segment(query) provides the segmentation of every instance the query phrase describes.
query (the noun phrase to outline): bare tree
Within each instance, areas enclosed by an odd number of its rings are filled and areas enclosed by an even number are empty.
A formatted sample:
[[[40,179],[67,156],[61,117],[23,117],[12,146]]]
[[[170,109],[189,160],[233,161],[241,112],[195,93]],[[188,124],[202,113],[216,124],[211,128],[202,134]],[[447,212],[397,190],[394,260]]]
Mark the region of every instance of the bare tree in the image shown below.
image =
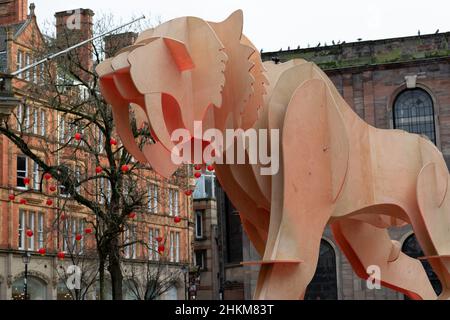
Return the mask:
[[[181,270],[175,270],[168,265],[168,255],[165,249],[167,242],[167,238],[153,239],[154,243],[146,244],[148,249],[149,257],[144,265],[133,265],[128,269],[130,270],[127,274],[126,290],[131,298],[135,300],[156,300],[170,289],[178,284],[183,275]],[[138,284],[142,282],[142,286]]]
[[[96,41],[82,50],[75,50],[51,63],[41,66],[20,77],[27,79],[26,84],[18,90],[23,102],[10,119],[1,122],[0,131],[25,155],[32,160],[38,169],[32,180],[37,187],[22,192],[38,192],[57,202],[57,208],[63,200],[81,206],[83,214],[92,215],[88,220],[92,224],[100,290],[100,298],[104,298],[105,269],[111,275],[113,299],[122,299],[122,286],[123,276],[121,265],[123,249],[136,243],[145,243],[144,239],[135,238],[130,241],[123,235],[129,231],[144,226],[145,217],[142,213],[148,209],[148,185],[157,184],[163,191],[174,185],[182,189],[189,190],[190,172],[189,167],[182,167],[171,179],[163,179],[156,175],[148,165],[137,163],[123,147],[115,134],[111,109],[98,91],[98,77],[91,66],[86,66],[86,49],[96,65],[104,59],[105,49],[103,41]],[[63,38],[60,34],[57,41],[48,37],[45,43],[35,47],[35,59],[74,44],[74,34],[67,32]],[[132,120],[131,125],[136,140],[140,145],[152,142],[148,126]],[[98,34],[112,28],[111,19],[103,18],[96,22],[94,30]],[[61,223],[62,210],[58,210],[54,223],[59,233],[65,231]],[[157,199],[166,207],[171,195]],[[79,255],[70,254],[71,258],[79,259]],[[80,297],[84,294],[77,293],[75,297]]]
[[[70,214],[70,209],[66,205],[72,202],[67,198],[63,198],[56,208],[57,212],[57,217],[52,223],[46,233],[54,236],[48,238],[53,238],[57,240],[61,249],[57,256],[61,263],[55,267],[60,280],[63,284],[66,292],[66,299],[77,300],[85,300],[93,290],[98,277],[99,267],[97,251],[95,247],[95,238],[93,232],[94,223],[90,215],[82,216]]]

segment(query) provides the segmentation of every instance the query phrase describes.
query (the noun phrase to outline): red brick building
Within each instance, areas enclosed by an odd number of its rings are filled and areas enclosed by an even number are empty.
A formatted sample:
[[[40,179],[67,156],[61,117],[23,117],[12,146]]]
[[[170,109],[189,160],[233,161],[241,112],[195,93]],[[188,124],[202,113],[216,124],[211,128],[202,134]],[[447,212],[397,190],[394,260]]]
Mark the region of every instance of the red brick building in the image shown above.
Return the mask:
[[[23,288],[24,265],[22,261],[24,250],[31,252],[32,257],[29,266],[28,290],[32,299],[66,299],[65,287],[58,275],[57,269],[62,263],[56,256],[57,252],[65,251],[65,242],[52,226],[61,212],[64,203],[64,214],[70,217],[65,221],[73,228],[65,236],[71,239],[84,230],[86,221],[92,220],[91,212],[71,199],[53,179],[43,182],[43,192],[38,191],[42,173],[36,163],[25,156],[7,137],[0,135],[0,299],[20,298]],[[181,269],[192,262],[192,199],[183,193],[184,186],[162,180],[151,170],[142,170],[142,187],[147,189],[147,204],[139,211],[136,219],[125,232],[125,238],[145,241],[145,245],[137,243],[123,249],[124,279],[142,287],[144,270],[149,260],[151,266],[156,265],[161,258],[157,252],[148,249],[147,245],[155,249],[158,245],[156,238],[160,236],[165,238],[165,272],[181,274],[161,299],[184,299],[185,285]],[[33,3],[28,14],[27,0],[0,1],[0,72],[10,72],[20,69],[36,60],[35,49],[42,46],[44,38],[36,21]],[[45,152],[44,148],[57,148],[74,134],[68,128],[66,115],[49,107],[45,101],[34,101],[29,108],[21,104],[9,119],[12,128],[25,127],[23,132],[28,145],[38,152]],[[79,9],[74,11],[56,13],[56,43],[68,34],[81,41],[92,36],[93,20],[94,13],[88,9]],[[66,163],[80,174],[95,172],[97,162],[86,148],[71,146],[49,156],[48,162]],[[19,99],[34,100],[29,89],[43,81],[41,75],[44,71],[42,65],[18,76],[13,82],[14,92]],[[74,56],[81,60],[84,68],[91,71],[94,63],[88,46],[77,50]],[[110,184],[106,183],[88,185],[86,192],[107,196]],[[94,132],[89,143],[95,145],[104,143],[104,138]],[[94,244],[93,238],[86,235],[80,244],[88,248]],[[96,297],[94,285],[88,298],[92,299]],[[45,256],[37,254],[40,248],[46,248]],[[134,298],[128,291],[123,297],[130,299]],[[80,16],[71,22],[73,12]],[[34,232],[31,238],[25,234],[30,230]],[[57,191],[49,192],[50,186],[55,186]],[[180,216],[181,222],[175,222],[174,216]],[[129,272],[136,269],[137,278]],[[79,22],[78,29],[70,24]],[[9,199],[10,194],[16,196],[14,200]],[[98,198],[99,203],[104,204],[102,198]],[[52,205],[47,204],[50,198]]]

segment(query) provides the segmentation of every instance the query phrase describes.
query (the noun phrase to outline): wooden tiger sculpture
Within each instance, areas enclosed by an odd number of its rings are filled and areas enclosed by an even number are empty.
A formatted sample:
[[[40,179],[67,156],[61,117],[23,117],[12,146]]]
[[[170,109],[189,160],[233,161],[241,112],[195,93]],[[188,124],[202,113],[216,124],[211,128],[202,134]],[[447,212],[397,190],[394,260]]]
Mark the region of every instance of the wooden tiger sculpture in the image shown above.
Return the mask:
[[[123,49],[97,66],[102,94],[111,105],[117,130],[125,147],[138,161],[150,164],[161,176],[168,177],[180,166],[170,160],[175,143],[171,137],[175,130],[183,128],[192,134],[192,144],[200,142],[203,149],[210,143],[195,135],[195,122],[201,121],[203,129],[258,129],[279,130],[279,139],[269,144],[279,143],[279,171],[272,175],[262,175],[261,171],[268,163],[216,164],[216,175],[229,198],[240,214],[243,228],[262,258],[254,263],[261,265],[254,299],[302,299],[316,269],[321,238],[325,227],[330,224],[336,241],[359,277],[368,279],[370,266],[379,267],[381,284],[404,293],[414,299],[437,299],[420,261],[402,253],[399,242],[391,240],[387,228],[410,224],[429,262],[442,283],[441,299],[450,299],[450,211],[449,174],[441,153],[427,138],[397,130],[385,130],[372,127],[359,118],[343,99],[327,76],[313,63],[302,60],[294,60],[284,63],[262,62],[258,51],[242,33],[243,15],[240,9],[219,24],[192,17],[177,18],[141,33],[134,44]],[[133,137],[130,125],[131,110],[139,124],[148,125],[154,141],[140,147]]]

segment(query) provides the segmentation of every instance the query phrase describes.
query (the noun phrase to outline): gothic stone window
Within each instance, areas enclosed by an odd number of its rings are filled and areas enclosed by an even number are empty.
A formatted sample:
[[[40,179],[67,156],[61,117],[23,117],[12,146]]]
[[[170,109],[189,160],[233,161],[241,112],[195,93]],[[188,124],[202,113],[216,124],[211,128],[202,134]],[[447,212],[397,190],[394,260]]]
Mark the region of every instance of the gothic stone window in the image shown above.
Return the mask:
[[[305,293],[305,300],[338,300],[337,287],[336,257],[333,247],[325,240],[321,240],[319,256],[316,272]]]
[[[404,130],[408,132],[425,135],[434,143],[436,143],[435,124],[433,101],[428,93],[422,89],[416,88],[403,91],[396,97],[393,108],[393,120],[394,128]]]
[[[412,234],[405,240],[402,247],[402,251],[409,256],[413,258],[416,258],[425,256],[414,234]],[[432,269],[431,265],[425,260],[419,260],[421,261],[429,279],[432,286],[436,293],[436,294],[440,294],[442,290],[441,284],[437,276]],[[406,295],[404,299],[407,299]]]

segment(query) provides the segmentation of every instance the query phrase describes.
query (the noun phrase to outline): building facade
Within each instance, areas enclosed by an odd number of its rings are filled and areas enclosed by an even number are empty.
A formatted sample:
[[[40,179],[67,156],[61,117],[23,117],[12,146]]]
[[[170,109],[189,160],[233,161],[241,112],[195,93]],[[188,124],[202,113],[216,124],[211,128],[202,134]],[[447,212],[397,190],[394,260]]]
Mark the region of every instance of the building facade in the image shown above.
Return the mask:
[[[26,252],[32,257],[27,266],[29,299],[70,299],[61,270],[66,270],[72,257],[69,246],[75,247],[88,271],[90,249],[95,252],[94,232],[90,226],[95,224],[95,219],[90,211],[78,203],[53,178],[43,179],[43,173],[37,164],[5,136],[0,135],[0,299],[23,299],[25,266],[23,258]],[[133,243],[122,250],[124,299],[137,299],[136,290],[142,293],[149,282],[149,274],[156,274],[157,269],[170,283],[158,299],[184,299],[187,285],[183,273],[188,272],[192,261],[193,223],[192,198],[184,192],[194,182],[186,174],[184,180],[163,181],[156,173],[148,169],[137,171],[146,198],[145,205],[130,220],[124,232],[123,241]],[[30,88],[38,89],[45,69],[40,66],[18,75],[13,81],[14,92],[21,101],[34,100],[33,104],[20,104],[10,117],[8,124],[15,130],[20,128],[29,146],[39,153],[49,149],[58,150],[63,144],[68,147],[48,155],[49,163],[67,163],[80,176],[95,174],[97,165],[105,166],[101,151],[94,156],[85,145],[69,142],[74,137],[65,114],[48,106],[46,101],[37,101]],[[37,59],[35,50],[45,42],[36,20],[34,3],[28,8],[27,0],[12,0],[0,2],[0,72],[12,72],[30,64]],[[76,36],[79,42],[92,36],[93,20],[94,13],[87,8],[70,11],[79,15],[80,23]],[[106,206],[111,189],[108,181],[100,180],[80,191],[96,199],[100,205]],[[56,12],[56,43],[68,33],[65,27],[70,12]],[[83,47],[74,53],[86,70],[92,70],[93,64],[91,51]],[[91,136],[85,131],[86,145],[98,146],[105,143],[105,138],[94,132]],[[93,282],[85,296],[86,299],[97,299],[99,289],[95,275],[89,281]],[[111,284],[106,271],[106,298],[111,297]],[[80,73],[81,80],[88,81],[85,74]]]
[[[218,236],[219,224],[217,212],[217,195],[215,177],[214,172],[204,169],[202,175],[197,181],[196,188],[193,195],[194,199],[193,207],[194,209],[194,262],[199,274],[199,280],[196,287],[196,299],[203,300],[216,300],[221,299],[220,275],[220,246]]]
[[[441,150],[448,167],[450,159],[450,32],[427,35],[339,44],[331,46],[262,53],[263,60],[278,63],[298,58],[314,62],[325,71],[345,100],[361,118],[375,127],[389,129],[401,129],[427,136]],[[332,236],[331,230],[327,227],[323,235],[317,271],[305,295],[305,299],[405,299],[403,295],[386,288],[370,289],[366,282],[356,276],[346,258],[340,251]],[[226,229],[221,233],[224,243],[235,249],[229,250],[223,248],[222,255],[226,261],[234,261],[225,263],[225,283],[230,283],[231,298],[236,297],[232,288],[243,288],[245,298],[250,299],[256,285],[258,266],[239,266],[239,260],[259,260],[260,258],[243,233],[237,213],[232,210],[225,194],[218,198],[218,213],[221,226]],[[413,257],[424,256],[410,226],[390,229],[391,238],[402,243],[402,251]],[[435,291],[440,292],[440,285],[429,265],[423,262]]]

